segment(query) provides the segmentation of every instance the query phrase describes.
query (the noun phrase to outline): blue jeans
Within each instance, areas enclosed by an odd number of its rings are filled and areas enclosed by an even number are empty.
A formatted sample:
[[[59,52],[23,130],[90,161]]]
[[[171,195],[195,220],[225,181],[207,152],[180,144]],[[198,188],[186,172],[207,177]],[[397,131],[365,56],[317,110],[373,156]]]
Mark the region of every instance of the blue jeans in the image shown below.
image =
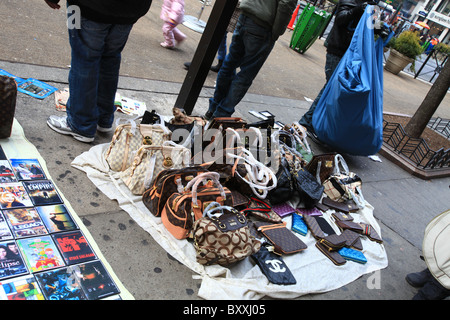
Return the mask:
[[[118,82],[121,58],[121,54],[133,25],[105,24],[95,22],[81,17],[81,29],[69,28],[69,40],[71,47],[71,67],[69,73],[69,87],[70,95],[67,105],[67,123],[73,131],[87,137],[94,137],[98,125],[105,128],[110,128],[113,124],[115,108],[114,103]]]
[[[227,47],[227,33],[225,33],[219,46],[217,54],[217,59],[223,61],[224,61],[225,57],[226,57]]]
[[[213,117],[229,117],[234,113],[235,107],[241,100],[244,96],[272,50],[275,42],[272,38],[271,30],[263,28],[244,15],[241,15],[236,26],[228,53],[218,73],[214,95],[210,100],[209,110],[213,115]],[[236,68],[240,68],[240,71],[236,74]]]

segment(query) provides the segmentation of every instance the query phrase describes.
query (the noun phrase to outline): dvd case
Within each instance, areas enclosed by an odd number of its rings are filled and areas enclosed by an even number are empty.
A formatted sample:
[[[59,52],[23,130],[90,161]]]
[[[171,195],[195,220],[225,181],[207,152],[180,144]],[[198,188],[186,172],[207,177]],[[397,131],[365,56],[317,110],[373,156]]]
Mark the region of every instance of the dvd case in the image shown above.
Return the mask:
[[[67,265],[71,265],[84,262],[90,261],[96,259],[96,256],[93,251],[88,242],[80,230],[75,231],[60,233],[53,235],[54,240],[62,255]]]
[[[83,289],[85,293],[89,300],[95,300],[105,298],[105,297],[120,293],[118,288],[112,279],[100,260],[94,260],[94,261],[76,265],[72,266],[76,271],[77,276],[80,278],[80,282]]]
[[[17,182],[14,172],[8,160],[0,160],[0,183],[6,183],[13,182]]]
[[[32,275],[26,275],[2,281],[0,281],[0,300],[45,300],[44,296],[34,276]]]
[[[18,249],[15,241],[4,241],[0,243],[0,279],[4,279],[21,275],[28,274],[28,270],[22,257]]]
[[[58,250],[51,237],[52,236],[47,235],[47,236],[27,238],[23,239],[16,240],[19,248],[30,271],[33,272],[41,271],[55,268],[65,266],[63,259],[60,254]]]
[[[37,206],[36,208],[49,233],[53,233],[74,230],[78,228],[67,208],[64,204],[58,204],[54,205],[42,206]]]
[[[86,296],[83,291],[80,285],[80,281],[75,272],[75,270],[69,267],[65,267],[57,269],[43,272],[35,274],[38,283],[47,300],[87,300]]]
[[[9,240],[14,239],[14,237],[3,214],[4,213],[0,212],[0,241]]]
[[[63,202],[56,189],[52,181],[48,180],[42,180],[38,181],[23,181],[23,184],[28,193],[28,194],[32,201],[35,206],[38,206],[54,204],[60,204]]]
[[[0,209],[10,209],[24,207],[33,207],[33,204],[26,190],[21,182],[13,182],[9,183],[0,183]]]
[[[18,159],[14,158],[10,159],[10,163],[18,180],[46,180],[46,176],[42,168],[42,167],[37,159]]]
[[[4,210],[3,212],[12,231],[16,239],[27,237],[44,235],[48,233],[36,209],[34,208],[15,208],[17,209]]]

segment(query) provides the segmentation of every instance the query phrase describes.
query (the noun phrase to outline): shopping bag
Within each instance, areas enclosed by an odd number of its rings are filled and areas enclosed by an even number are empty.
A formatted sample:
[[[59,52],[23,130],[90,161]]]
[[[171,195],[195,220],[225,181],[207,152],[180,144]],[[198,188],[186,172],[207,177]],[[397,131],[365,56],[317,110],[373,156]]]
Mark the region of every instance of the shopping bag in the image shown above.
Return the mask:
[[[383,40],[381,36],[375,43],[372,19],[373,6],[368,5],[356,29],[350,45],[326,86],[314,112],[312,122],[315,132],[320,140],[338,152],[364,156],[376,154],[380,149],[382,144],[383,98]]]

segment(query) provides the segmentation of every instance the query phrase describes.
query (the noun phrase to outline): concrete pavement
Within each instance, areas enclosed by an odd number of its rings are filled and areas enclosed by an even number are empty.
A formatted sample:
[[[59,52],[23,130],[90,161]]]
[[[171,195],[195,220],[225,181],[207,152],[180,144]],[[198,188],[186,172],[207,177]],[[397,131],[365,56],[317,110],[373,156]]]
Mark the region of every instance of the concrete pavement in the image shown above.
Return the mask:
[[[102,194],[83,173],[69,166],[74,158],[94,145],[111,141],[111,134],[99,135],[91,145],[78,142],[70,137],[59,135],[48,128],[45,122],[48,116],[56,113],[53,96],[41,101],[19,93],[17,103],[16,117],[23,128],[27,139],[35,145],[43,157],[55,183],[81,218],[120,280],[136,299],[197,300],[199,281],[192,279],[192,272],[171,257],[116,204]],[[346,159],[350,169],[362,176],[365,199],[375,207],[374,214],[380,224],[390,266],[380,272],[380,289],[369,289],[367,283],[370,275],[366,275],[339,289],[326,293],[301,297],[306,300],[337,299],[366,300],[411,299],[416,291],[404,281],[406,273],[423,270],[424,264],[419,258],[425,225],[435,216],[449,208],[450,177],[425,181],[414,177],[381,156],[382,162],[375,162],[365,157],[350,157]],[[248,93],[238,107],[236,114],[251,121],[257,120],[247,112],[251,110],[269,110],[276,115],[276,119],[286,123],[297,120],[310,106],[309,99],[313,99],[324,83],[323,70],[325,52],[322,40],[318,40],[303,56],[288,48],[291,33],[287,32],[277,43],[273,52]],[[144,32],[150,25],[159,32],[160,22],[157,17],[159,1],[154,1],[151,11],[135,28],[124,56],[119,92],[125,96],[146,102],[148,109],[155,109],[162,114],[170,114],[185,75],[182,63],[189,60],[199,35],[184,28],[192,42],[177,50],[169,51],[159,47],[160,34]],[[0,68],[20,77],[35,77],[59,88],[67,87],[69,57],[63,34],[22,43],[11,35],[14,28],[0,18],[2,40],[9,44],[0,48]],[[386,111],[412,115],[429,90],[430,85],[405,74],[396,76],[384,72],[384,106]],[[47,26],[52,32],[61,21],[60,13],[53,12],[45,21],[33,18],[32,14],[48,14],[48,8],[41,8],[41,1],[30,1],[36,5],[33,10],[16,2],[17,7],[12,7],[10,1],[0,3],[0,17],[27,30],[27,36]],[[202,114],[206,111],[214,82],[215,74],[211,72],[194,110],[194,114]],[[448,93],[435,115],[450,119],[450,98]],[[187,1],[187,11],[201,6],[198,1]],[[142,59],[146,53],[154,54],[158,64]],[[317,153],[326,152],[312,142],[313,150]],[[14,18],[19,12],[29,24]],[[60,59],[59,66],[52,62]],[[117,117],[128,117],[118,113]],[[52,21],[57,13],[59,18]],[[207,19],[207,11],[202,16]],[[59,25],[61,31],[65,26]]]

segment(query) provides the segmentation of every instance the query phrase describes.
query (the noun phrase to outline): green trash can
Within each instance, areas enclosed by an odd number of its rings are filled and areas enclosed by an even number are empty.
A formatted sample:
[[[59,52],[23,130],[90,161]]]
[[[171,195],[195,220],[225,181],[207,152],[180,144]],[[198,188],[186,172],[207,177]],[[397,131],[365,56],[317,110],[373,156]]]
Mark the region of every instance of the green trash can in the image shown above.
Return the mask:
[[[332,14],[331,14],[324,10],[316,10],[316,8],[309,3],[302,12],[295,26],[291,40],[290,44],[290,48],[300,53],[304,53],[315,41],[322,32],[331,18]]]

